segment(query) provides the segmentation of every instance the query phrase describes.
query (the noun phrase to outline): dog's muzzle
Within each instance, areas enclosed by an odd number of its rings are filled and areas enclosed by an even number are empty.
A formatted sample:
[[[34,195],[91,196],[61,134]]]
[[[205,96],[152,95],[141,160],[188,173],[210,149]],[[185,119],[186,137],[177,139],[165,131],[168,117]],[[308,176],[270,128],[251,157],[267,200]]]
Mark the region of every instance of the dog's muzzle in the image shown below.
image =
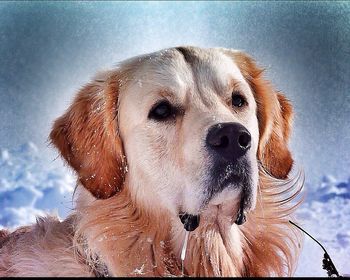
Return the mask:
[[[251,168],[250,163],[246,155],[251,146],[251,136],[248,130],[242,125],[238,123],[220,123],[209,128],[206,140],[206,147],[211,159],[211,163],[208,171],[210,174],[207,184],[208,199],[210,199],[225,188],[229,186],[238,187],[246,186],[250,184],[250,178]]]
[[[184,226],[185,231],[193,231],[199,226],[200,220],[200,215],[195,215],[184,212],[181,212],[179,215],[180,220]],[[243,193],[242,199],[241,197],[240,205],[235,222],[237,225],[241,225],[245,223],[246,221],[246,209],[249,208],[250,201],[246,199],[246,197]]]
[[[209,128],[206,140],[206,147],[212,159],[211,178],[208,182],[207,198],[204,204],[207,204],[218,193],[228,186],[236,186],[240,189],[241,195],[241,202],[235,222],[238,225],[242,225],[246,220],[246,216],[245,212],[249,205],[250,182],[249,177],[250,166],[244,156],[251,147],[251,136],[249,132],[242,124],[229,122],[216,124]],[[186,231],[193,231],[199,226],[200,216],[182,212],[179,217]]]

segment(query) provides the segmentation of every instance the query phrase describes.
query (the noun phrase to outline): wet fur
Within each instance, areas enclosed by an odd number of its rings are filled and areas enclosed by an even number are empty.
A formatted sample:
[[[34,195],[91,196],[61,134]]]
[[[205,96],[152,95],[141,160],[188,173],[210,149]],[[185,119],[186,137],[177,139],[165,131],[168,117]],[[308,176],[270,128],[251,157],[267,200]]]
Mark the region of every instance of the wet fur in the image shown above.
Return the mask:
[[[54,145],[58,148],[65,160],[77,173],[80,185],[77,190],[76,211],[62,223],[53,217],[40,218],[35,225],[21,228],[12,233],[0,230],[0,276],[94,276],[100,269],[100,259],[107,266],[110,274],[120,276],[160,276],[181,275],[180,249],[184,238],[184,231],[173,231],[174,226],[181,228],[180,220],[176,219],[172,220],[167,212],[150,211],[140,206],[130,192],[126,175],[127,160],[123,155],[123,145],[115,125],[117,119],[118,95],[123,88],[119,81],[126,81],[130,76],[130,68],[123,71],[109,72],[83,88],[65,114],[56,121],[50,136]],[[228,223],[215,223],[202,225],[190,235],[184,270],[186,274],[193,276],[247,276],[292,275],[296,266],[301,244],[300,236],[288,223],[299,203],[296,199],[303,185],[303,175],[298,173],[295,177],[287,178],[293,162],[287,143],[291,130],[292,108],[288,100],[280,93],[276,93],[271,86],[263,77],[263,72],[248,55],[241,52],[224,49],[217,49],[233,58],[252,89],[258,106],[257,112],[260,137],[257,157],[259,161],[259,188],[255,210],[248,215],[247,222],[242,226],[222,227]]]

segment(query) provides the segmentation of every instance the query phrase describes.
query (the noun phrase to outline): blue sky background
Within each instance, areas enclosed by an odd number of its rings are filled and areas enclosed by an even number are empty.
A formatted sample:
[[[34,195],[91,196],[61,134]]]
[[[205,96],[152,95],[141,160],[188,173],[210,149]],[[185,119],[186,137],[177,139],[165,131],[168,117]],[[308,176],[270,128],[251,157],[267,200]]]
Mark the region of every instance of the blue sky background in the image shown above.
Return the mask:
[[[34,142],[49,164],[58,155],[53,149],[47,147],[47,139],[52,123],[69,105],[76,91],[98,71],[111,67],[121,60],[136,55],[178,45],[192,45],[204,47],[217,46],[245,50],[267,69],[266,75],[293,103],[296,115],[291,146],[297,162],[305,169],[308,183],[318,182],[323,174],[332,174],[343,181],[350,177],[350,2],[151,2],[0,2],[0,148],[13,148],[29,141]]]

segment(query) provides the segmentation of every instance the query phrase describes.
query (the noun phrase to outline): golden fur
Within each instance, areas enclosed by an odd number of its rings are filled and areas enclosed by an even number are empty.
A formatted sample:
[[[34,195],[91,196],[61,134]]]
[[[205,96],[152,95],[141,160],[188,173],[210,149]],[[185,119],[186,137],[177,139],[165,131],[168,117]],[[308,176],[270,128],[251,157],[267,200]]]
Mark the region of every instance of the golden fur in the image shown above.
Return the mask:
[[[40,218],[35,225],[21,228],[12,233],[0,231],[0,276],[93,276],[103,272],[103,267],[108,267],[108,274],[116,276],[180,276],[182,272],[180,253],[183,237],[182,224],[166,211],[159,211],[157,204],[146,208],[131,191],[132,180],[128,177],[128,164],[118,126],[119,96],[132,76],[132,66],[105,73],[101,79],[97,79],[81,90],[66,113],[55,122],[50,138],[67,162],[77,173],[80,185],[77,190],[76,208],[73,214],[61,222],[51,217]],[[292,275],[296,267],[302,240],[288,222],[300,201],[295,201],[303,185],[303,176],[288,177],[293,161],[287,145],[291,130],[292,118],[292,106],[281,93],[277,93],[263,77],[263,72],[248,55],[241,52],[224,49],[215,49],[234,61],[253,92],[257,107],[257,116],[259,128],[259,143],[256,157],[259,163],[259,177],[256,207],[248,215],[247,222],[241,226],[217,220],[202,224],[190,235],[184,267],[185,276],[279,276]]]

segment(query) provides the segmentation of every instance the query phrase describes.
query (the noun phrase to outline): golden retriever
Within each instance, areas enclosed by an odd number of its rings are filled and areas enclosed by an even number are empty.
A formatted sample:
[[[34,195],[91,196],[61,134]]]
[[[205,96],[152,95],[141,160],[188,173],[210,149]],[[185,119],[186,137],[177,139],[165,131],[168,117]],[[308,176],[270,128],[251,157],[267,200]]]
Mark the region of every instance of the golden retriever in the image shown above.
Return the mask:
[[[0,276],[250,276],[293,275],[296,266],[302,239],[287,222],[301,201],[294,202],[303,185],[303,175],[290,176],[293,161],[287,143],[291,132],[292,118],[292,106],[285,96],[274,90],[252,58],[243,52],[221,48],[176,47],[132,58],[121,63],[116,69],[99,74],[92,82],[82,88],[65,114],[55,121],[50,138],[68,164],[76,171],[78,178],[75,211],[64,222],[52,217],[39,218],[35,225],[20,228],[12,233],[3,230],[0,235]]]

